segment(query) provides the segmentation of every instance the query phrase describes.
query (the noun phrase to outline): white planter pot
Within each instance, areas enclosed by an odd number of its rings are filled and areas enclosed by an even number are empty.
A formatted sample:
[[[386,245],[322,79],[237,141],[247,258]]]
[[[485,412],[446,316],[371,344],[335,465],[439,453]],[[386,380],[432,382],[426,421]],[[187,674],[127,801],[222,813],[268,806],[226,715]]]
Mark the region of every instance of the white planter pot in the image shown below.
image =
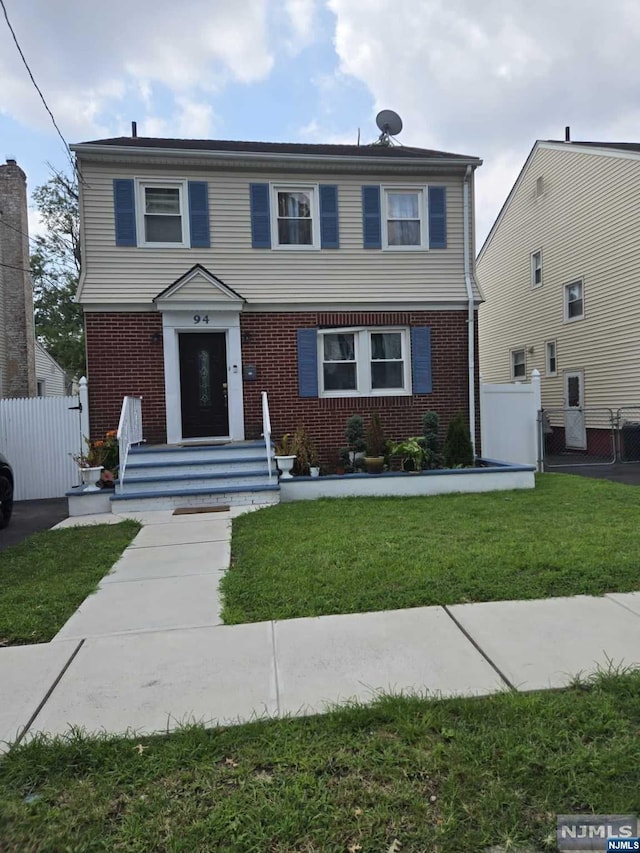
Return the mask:
[[[319,477],[320,472],[320,468],[318,467],[311,466],[310,469],[310,476],[313,477]]]
[[[98,467],[82,468],[80,469],[84,492],[89,492],[100,491],[96,484],[100,479],[103,466]]]
[[[276,460],[279,471],[280,470],[282,479],[291,479],[292,477],[291,471],[296,458],[295,454],[285,456],[276,456]]]

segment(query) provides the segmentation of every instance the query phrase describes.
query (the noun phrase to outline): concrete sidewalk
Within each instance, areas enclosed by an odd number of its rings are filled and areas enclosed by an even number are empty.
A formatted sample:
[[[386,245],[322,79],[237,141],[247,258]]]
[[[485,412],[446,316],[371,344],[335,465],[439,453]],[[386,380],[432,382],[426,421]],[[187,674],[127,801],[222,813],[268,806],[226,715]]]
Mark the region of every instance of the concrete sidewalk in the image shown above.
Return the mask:
[[[531,690],[566,686],[577,673],[585,675],[610,665],[640,664],[640,593],[434,607],[224,626],[219,619],[218,580],[229,565],[231,521],[243,508],[232,508],[231,512],[176,516],[164,511],[137,515],[145,526],[114,567],[49,644],[0,649],[0,742],[39,732],[62,734],[72,725],[94,731],[147,733],[169,730],[186,721],[227,724],[258,718],[321,712],[331,705],[351,700],[369,701],[380,693],[414,692],[435,695],[482,695],[506,689]],[[82,523],[120,521],[118,516],[83,518]],[[60,527],[79,522],[67,519]]]

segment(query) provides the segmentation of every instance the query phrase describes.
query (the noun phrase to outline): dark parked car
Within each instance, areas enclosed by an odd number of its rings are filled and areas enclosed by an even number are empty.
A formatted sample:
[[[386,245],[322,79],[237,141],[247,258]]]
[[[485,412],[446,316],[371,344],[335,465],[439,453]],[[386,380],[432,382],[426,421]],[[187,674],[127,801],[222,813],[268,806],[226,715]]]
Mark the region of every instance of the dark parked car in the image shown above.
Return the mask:
[[[12,514],[13,506],[14,480],[12,470],[7,459],[0,453],[0,528],[4,527],[8,524]]]

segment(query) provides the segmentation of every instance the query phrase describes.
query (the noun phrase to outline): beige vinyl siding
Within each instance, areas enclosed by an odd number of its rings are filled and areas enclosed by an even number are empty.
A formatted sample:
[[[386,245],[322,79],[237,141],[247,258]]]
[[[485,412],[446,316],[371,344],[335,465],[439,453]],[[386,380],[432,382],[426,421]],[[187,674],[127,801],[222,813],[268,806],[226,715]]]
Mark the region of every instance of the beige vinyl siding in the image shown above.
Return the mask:
[[[250,307],[269,304],[342,303],[385,301],[397,302],[454,301],[464,300],[462,178],[436,176],[430,183],[447,186],[447,249],[426,251],[387,251],[362,249],[362,184],[425,186],[429,181],[376,175],[338,176],[324,173],[316,183],[338,184],[340,249],[316,250],[252,249],[249,189],[250,182],[291,182],[310,183],[308,173],[300,176],[202,169],[136,169],[85,162],[83,166],[83,196],[85,272],[80,301],[91,304],[110,303],[119,304],[149,302],[198,262],[248,301]],[[113,178],[158,179],[162,177],[208,181],[209,193],[211,249],[169,249],[116,247],[114,235]]]
[[[45,385],[45,396],[64,395],[66,392],[64,371],[46,351],[39,342],[36,341],[35,348],[35,360],[36,378],[37,382],[44,381]]]
[[[542,404],[547,408],[563,406],[565,371],[584,370],[585,407],[640,405],[640,159],[586,153],[558,146],[537,148],[495,232],[478,261],[477,276],[486,300],[479,312],[480,367],[484,382],[510,381],[510,351],[525,347],[527,375],[536,367],[542,375]],[[583,279],[584,320],[564,322],[564,285]],[[542,249],[542,287],[531,288],[530,254]],[[546,377],[545,342],[556,340],[557,377]],[[544,194],[536,198],[536,179],[544,177]]]

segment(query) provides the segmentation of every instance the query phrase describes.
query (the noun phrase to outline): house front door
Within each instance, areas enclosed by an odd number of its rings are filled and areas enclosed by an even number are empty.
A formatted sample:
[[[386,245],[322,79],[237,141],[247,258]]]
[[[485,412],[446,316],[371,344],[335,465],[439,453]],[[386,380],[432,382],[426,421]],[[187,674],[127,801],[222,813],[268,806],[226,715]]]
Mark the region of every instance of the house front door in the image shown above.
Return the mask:
[[[584,450],[587,446],[584,408],[584,375],[582,371],[565,372],[565,408],[564,412],[565,428],[565,444],[567,449],[577,449]]]
[[[227,437],[229,433],[227,355],[226,333],[221,332],[179,334],[180,393],[181,401],[182,436],[184,439],[193,438]]]

